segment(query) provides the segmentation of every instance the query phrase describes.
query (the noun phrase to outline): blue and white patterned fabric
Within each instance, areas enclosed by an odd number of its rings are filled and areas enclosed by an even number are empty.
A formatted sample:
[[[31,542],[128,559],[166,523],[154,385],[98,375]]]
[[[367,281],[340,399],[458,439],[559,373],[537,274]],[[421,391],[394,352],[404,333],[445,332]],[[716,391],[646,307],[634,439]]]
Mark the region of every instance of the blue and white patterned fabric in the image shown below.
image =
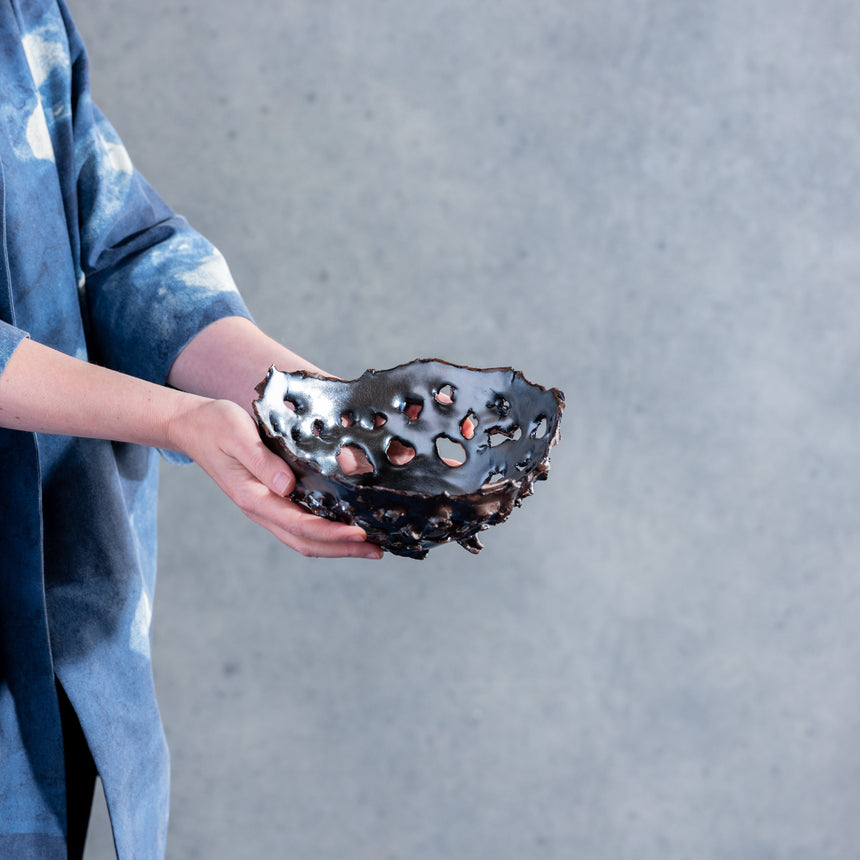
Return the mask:
[[[119,857],[149,858],[163,856],[168,804],[168,757],[151,677],[150,625],[155,577],[155,515],[157,454],[150,449],[125,444],[0,430],[0,858],[66,857],[67,823],[62,735],[56,686],[58,680],[76,711],[103,782]],[[118,136],[90,99],[86,53],[62,0],[0,0],[0,373],[25,336],[77,357],[163,384],[175,357],[195,334],[219,317],[248,314],[221,255],[162,201],[133,167]]]

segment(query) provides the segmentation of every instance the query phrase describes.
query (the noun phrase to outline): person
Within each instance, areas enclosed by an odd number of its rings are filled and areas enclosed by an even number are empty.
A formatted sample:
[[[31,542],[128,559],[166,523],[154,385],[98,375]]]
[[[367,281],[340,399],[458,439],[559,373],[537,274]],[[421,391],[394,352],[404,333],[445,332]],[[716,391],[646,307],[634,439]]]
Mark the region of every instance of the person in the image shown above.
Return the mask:
[[[155,858],[164,856],[168,805],[168,756],[152,680],[149,630],[155,581],[155,504],[158,455],[195,461],[247,515],[296,551],[309,556],[380,558],[361,529],[308,515],[287,499],[295,480],[284,462],[262,444],[250,411],[255,387],[273,363],[281,370],[318,369],[262,332],[254,323],[219,252],[168,207],[133,166],[118,136],[90,96],[87,55],[64,0],[0,0],[0,442],[0,858],[82,857],[96,775],[102,780],[118,858]]]

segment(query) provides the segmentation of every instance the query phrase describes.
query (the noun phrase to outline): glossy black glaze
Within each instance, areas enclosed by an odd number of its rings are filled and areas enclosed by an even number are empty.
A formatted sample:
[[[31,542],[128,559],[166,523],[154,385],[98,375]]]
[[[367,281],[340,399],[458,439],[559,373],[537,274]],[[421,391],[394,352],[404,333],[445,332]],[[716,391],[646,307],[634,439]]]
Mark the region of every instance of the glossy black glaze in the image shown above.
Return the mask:
[[[373,542],[398,555],[422,559],[433,545],[455,540],[474,553],[482,549],[476,533],[505,520],[531,491],[535,481],[547,478],[550,451],[560,438],[559,426],[564,404],[563,392],[532,384],[511,367],[481,370],[423,358],[385,371],[368,370],[355,381],[343,381],[301,372],[284,374],[273,367],[258,387],[254,407],[263,440],[290,465],[298,480],[292,499],[317,515],[362,526]],[[337,459],[343,446],[355,446],[363,453],[373,470],[364,474],[345,474]],[[408,463],[397,462],[404,451],[412,455]]]

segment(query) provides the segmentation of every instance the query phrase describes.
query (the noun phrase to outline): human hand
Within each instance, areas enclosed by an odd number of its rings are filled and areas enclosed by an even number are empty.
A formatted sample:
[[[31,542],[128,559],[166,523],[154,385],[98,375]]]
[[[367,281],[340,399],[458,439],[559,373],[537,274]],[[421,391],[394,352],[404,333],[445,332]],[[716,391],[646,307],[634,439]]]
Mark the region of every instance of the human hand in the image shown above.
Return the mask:
[[[363,529],[335,522],[310,514],[286,498],[295,486],[295,478],[284,461],[265,446],[260,438],[253,420],[240,406],[228,400],[202,400],[173,419],[170,430],[176,448],[189,456],[200,465],[246,516],[266,529],[286,545],[308,557],[358,557],[378,559],[383,555],[381,548],[366,542]]]

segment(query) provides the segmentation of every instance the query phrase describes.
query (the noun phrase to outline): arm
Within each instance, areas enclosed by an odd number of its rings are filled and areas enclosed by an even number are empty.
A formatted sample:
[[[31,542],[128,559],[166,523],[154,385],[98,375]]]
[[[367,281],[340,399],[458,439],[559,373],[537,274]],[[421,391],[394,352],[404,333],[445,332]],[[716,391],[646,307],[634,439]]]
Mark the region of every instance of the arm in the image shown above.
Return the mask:
[[[319,369],[265,334],[252,322],[244,317],[230,316],[218,320],[202,330],[188,343],[175,360],[167,378],[168,384],[180,389],[211,397],[232,400],[251,413],[251,404],[257,397],[255,386],[264,379],[269,368],[274,364],[279,370],[289,372],[300,370],[324,373]]]
[[[291,491],[295,480],[284,462],[264,446],[249,415],[232,402],[175,390],[75,359],[26,339],[19,344],[0,376],[0,426],[18,430],[109,439],[178,450],[195,460],[248,517],[264,527],[289,546],[308,556],[353,556],[380,558],[381,550],[365,543],[363,530],[315,517],[282,497]],[[183,365],[196,355],[196,337],[186,349],[192,349]],[[244,374],[238,371],[231,384],[239,387]]]
[[[178,353],[192,341],[217,319],[248,314],[222,256],[167,205],[134,168],[116,132],[91,100],[87,54],[64,3],[19,15],[33,35],[28,52],[52,145],[53,169],[56,173],[68,233],[70,257],[44,258],[41,266],[21,273],[21,292],[33,290],[29,313],[19,316],[21,328],[15,328],[15,314],[4,309],[0,327],[0,426],[26,431],[95,437],[181,450],[199,463],[246,513],[293,548],[309,555],[372,555],[377,549],[363,543],[363,530],[315,518],[284,499],[295,481],[284,463],[264,446],[248,413],[248,396],[189,380],[189,390],[241,399],[244,409],[229,401],[188,394],[163,386]],[[65,240],[65,234],[42,236],[39,230],[41,205],[56,206],[53,198],[25,213],[23,234],[33,248]],[[84,326],[66,315],[67,325],[51,326],[52,315],[76,312],[80,303]],[[100,367],[67,357],[83,348],[86,334],[86,352]],[[249,371],[241,367],[231,385],[245,378],[253,386]],[[25,206],[27,187],[23,185],[18,205]],[[61,349],[51,350],[36,340],[48,341]],[[25,330],[30,330],[35,340],[27,341]]]

